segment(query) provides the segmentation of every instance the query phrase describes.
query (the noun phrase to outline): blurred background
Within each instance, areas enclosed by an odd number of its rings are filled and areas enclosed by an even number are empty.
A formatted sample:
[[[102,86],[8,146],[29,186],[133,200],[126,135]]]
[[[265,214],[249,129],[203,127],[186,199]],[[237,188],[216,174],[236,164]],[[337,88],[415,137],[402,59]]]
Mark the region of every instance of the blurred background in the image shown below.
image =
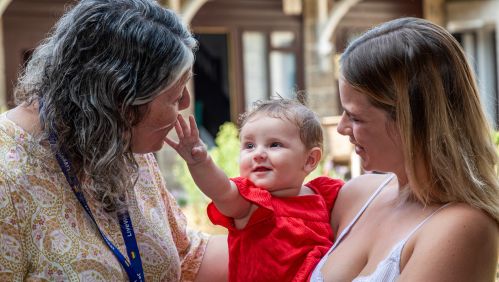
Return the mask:
[[[231,177],[238,174],[238,156],[239,148],[236,127],[238,116],[259,99],[266,99],[275,94],[285,97],[292,97],[297,89],[307,92],[308,105],[321,116],[326,136],[326,152],[322,163],[312,177],[321,174],[347,179],[362,173],[359,163],[347,138],[337,134],[336,129],[341,111],[338,95],[338,59],[348,42],[374,25],[396,18],[408,16],[426,18],[448,29],[462,45],[477,74],[483,106],[492,125],[497,130],[499,125],[498,85],[499,77],[499,0],[239,0],[161,0],[159,4],[177,11],[191,28],[199,42],[194,69],[195,76],[190,85],[193,103],[186,113],[194,114],[202,132],[202,137],[216,161]],[[59,0],[0,0],[0,112],[12,107],[12,94],[17,76],[35,48],[66,9],[74,5],[75,1]],[[224,232],[208,223],[205,214],[207,200],[196,188],[182,162],[178,160],[171,149],[166,147],[156,154],[168,186],[183,207],[192,225],[211,233]],[[499,143],[499,135],[495,134],[496,142]]]

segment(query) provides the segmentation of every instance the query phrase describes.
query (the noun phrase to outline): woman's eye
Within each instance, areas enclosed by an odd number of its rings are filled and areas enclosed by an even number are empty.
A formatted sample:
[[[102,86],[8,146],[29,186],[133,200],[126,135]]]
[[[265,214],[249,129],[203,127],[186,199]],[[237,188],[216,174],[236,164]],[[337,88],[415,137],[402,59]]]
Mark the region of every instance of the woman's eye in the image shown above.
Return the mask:
[[[353,116],[349,115],[348,116],[349,120],[353,122],[358,122],[361,121],[357,118]]]
[[[180,95],[176,101],[177,104],[179,104],[182,100],[184,97],[183,93],[182,95]]]
[[[343,112],[343,116],[346,116],[347,117],[349,121],[354,122],[359,122],[360,120],[358,119],[350,113],[344,110]]]
[[[277,142],[273,142],[272,144],[271,142],[271,147],[282,147],[282,143]]]

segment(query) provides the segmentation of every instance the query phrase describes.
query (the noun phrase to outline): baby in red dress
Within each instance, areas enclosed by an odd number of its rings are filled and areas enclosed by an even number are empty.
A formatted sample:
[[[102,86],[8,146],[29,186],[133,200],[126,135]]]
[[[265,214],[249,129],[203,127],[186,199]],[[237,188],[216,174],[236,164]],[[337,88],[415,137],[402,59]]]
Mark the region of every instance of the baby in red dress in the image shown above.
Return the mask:
[[[322,156],[323,136],[321,125],[316,115],[302,103],[297,100],[287,99],[278,99],[258,103],[253,110],[243,115],[241,119],[240,138],[241,143],[240,156],[240,177],[230,179],[213,162],[200,138],[194,118],[190,115],[188,123],[179,115],[175,128],[179,139],[178,143],[167,138],[166,142],[176,150],[184,159],[197,186],[213,201],[208,207],[208,215],[213,223],[228,228],[229,260],[229,281],[307,281],[314,267],[330,248],[334,238],[330,224],[330,215],[334,202],[343,182],[326,177],[319,177],[305,184],[303,183],[306,176],[316,168]]]

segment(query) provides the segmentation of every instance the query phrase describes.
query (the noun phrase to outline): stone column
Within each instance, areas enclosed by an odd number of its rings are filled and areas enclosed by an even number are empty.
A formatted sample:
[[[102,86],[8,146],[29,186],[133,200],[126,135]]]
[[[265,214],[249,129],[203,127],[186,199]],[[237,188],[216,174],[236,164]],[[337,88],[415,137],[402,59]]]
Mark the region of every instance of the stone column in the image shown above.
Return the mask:
[[[337,78],[335,72],[336,61],[334,61],[336,54],[334,48],[329,52],[320,52],[320,47],[318,43],[318,39],[328,19],[331,8],[328,4],[329,0],[319,0],[315,1],[303,1],[304,5],[303,13],[304,23],[303,27],[304,53],[304,70],[305,86],[308,97],[308,104],[311,109],[317,113],[323,122],[324,130],[324,152],[323,152],[326,170],[329,170],[329,164],[331,164],[332,156],[331,143],[334,133],[324,121],[329,117],[339,115],[339,102],[337,88]]]
[[[428,20],[429,20],[434,23],[439,25],[445,27],[446,22],[445,1],[446,0],[423,0],[423,17]]]
[[[338,115],[338,103],[336,87],[336,80],[334,72],[334,52],[327,54],[319,54],[318,37],[322,29],[327,16],[323,14],[325,6],[325,1],[321,0],[319,1],[303,1],[304,7],[303,11],[304,23],[303,31],[304,43],[304,65],[305,87],[308,94],[308,100],[310,108],[317,112],[320,117]]]

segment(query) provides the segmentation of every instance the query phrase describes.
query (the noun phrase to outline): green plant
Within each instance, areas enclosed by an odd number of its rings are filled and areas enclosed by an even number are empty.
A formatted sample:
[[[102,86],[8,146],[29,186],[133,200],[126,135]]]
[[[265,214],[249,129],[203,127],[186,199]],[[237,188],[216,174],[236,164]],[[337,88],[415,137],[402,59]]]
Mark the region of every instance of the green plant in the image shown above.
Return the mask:
[[[234,123],[227,122],[222,125],[216,137],[215,142],[216,146],[210,149],[209,153],[215,163],[230,177],[236,177],[239,173],[239,169],[237,161],[239,156],[239,147],[238,130]],[[186,191],[187,197],[187,205],[195,218],[190,218],[194,224],[202,228],[211,225],[206,215],[205,209],[210,200],[199,190],[192,178],[185,161],[178,155],[173,170],[173,174]]]

